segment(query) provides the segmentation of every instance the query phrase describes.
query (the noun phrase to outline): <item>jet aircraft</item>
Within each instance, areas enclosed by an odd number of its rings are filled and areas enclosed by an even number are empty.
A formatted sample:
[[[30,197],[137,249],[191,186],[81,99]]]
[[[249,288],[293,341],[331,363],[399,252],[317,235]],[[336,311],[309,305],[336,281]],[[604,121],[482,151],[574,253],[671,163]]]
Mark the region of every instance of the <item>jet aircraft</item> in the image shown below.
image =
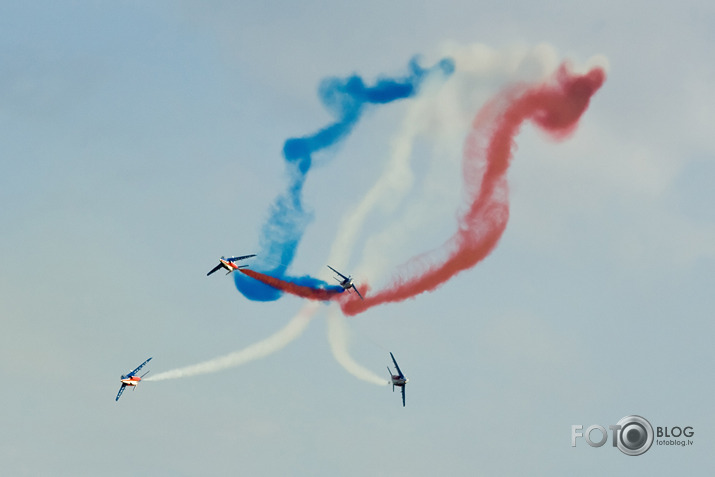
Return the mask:
[[[139,370],[147,364],[152,358],[151,356],[144,362],[136,368],[130,372],[125,375],[122,375],[120,379],[122,384],[118,393],[116,397],[115,401],[118,401],[125,389],[125,387],[130,386],[135,388],[141,380],[149,371],[148,371],[141,376],[136,376]]]
[[[405,395],[406,383],[410,380],[403,375],[395,359],[393,354],[390,352],[393,362],[396,368],[398,374],[394,376],[388,365],[388,371],[391,377],[391,383],[394,391],[395,386],[401,387],[403,407],[405,407]]]
[[[341,279],[336,278],[340,285],[344,290],[350,291],[350,288],[354,289],[360,298],[363,299],[363,297],[355,285],[351,276],[346,276],[342,274],[330,266],[328,265],[326,266],[341,277]]]
[[[206,274],[208,276],[222,268],[228,270],[227,275],[234,271],[248,266],[248,265],[237,266],[234,262],[256,256],[254,253],[250,255],[231,257],[226,258],[222,256],[219,261],[219,264]]]

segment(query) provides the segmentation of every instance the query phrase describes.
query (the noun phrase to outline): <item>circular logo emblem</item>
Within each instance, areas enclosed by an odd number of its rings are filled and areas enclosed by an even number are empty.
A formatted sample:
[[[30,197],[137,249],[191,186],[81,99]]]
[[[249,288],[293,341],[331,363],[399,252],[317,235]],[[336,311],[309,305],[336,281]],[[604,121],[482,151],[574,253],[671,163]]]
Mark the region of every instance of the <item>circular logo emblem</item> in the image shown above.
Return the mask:
[[[622,418],[617,424],[621,426],[617,433],[617,446],[624,454],[632,456],[637,456],[646,452],[652,445],[654,438],[653,428],[649,422],[644,417],[633,415]]]

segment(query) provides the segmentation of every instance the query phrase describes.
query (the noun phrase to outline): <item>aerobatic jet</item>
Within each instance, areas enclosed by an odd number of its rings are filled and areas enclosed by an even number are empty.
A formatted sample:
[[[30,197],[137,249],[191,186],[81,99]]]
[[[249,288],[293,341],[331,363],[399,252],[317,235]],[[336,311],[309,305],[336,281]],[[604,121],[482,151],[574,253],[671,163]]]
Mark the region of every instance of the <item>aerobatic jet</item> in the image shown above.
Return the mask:
[[[248,266],[248,265],[237,266],[234,262],[256,256],[254,253],[250,255],[231,257],[226,258],[222,256],[219,261],[219,264],[207,273],[207,277],[208,276],[220,269],[223,268],[227,270],[226,276],[227,275],[234,271]]]
[[[330,266],[328,265],[326,266],[341,277],[339,280],[336,276],[335,278],[339,283],[341,287],[349,292],[351,288],[354,289],[360,298],[363,299],[363,297],[355,285],[351,276],[346,276],[342,274]]]
[[[401,387],[403,407],[405,407],[405,395],[406,383],[410,380],[403,375],[395,359],[393,354],[390,352],[393,362],[396,368],[398,374],[394,376],[388,365],[388,371],[391,377],[391,383],[394,391],[395,386]]]
[[[153,358],[151,357],[144,362],[136,368],[125,375],[122,375],[120,379],[122,384],[118,393],[116,397],[115,401],[118,401],[125,389],[125,387],[130,386],[136,389],[136,387],[141,380],[149,371],[148,371],[141,376],[136,375],[142,367],[143,367]]]

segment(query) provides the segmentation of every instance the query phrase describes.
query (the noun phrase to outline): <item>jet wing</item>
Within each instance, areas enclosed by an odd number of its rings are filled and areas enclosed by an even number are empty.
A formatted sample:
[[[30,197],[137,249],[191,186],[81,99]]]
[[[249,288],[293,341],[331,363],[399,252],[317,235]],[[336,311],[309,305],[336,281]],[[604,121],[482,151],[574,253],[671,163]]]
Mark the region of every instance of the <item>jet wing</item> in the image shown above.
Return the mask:
[[[402,397],[403,407],[405,407],[405,399],[406,385],[403,385],[401,390],[402,394]]]
[[[131,377],[137,374],[138,371],[149,362],[152,358],[153,357],[150,357],[144,362],[135,369],[126,375],[126,377]]]
[[[210,271],[207,273],[207,277],[208,276],[215,272],[224,266],[222,265],[224,264],[220,263]]]
[[[233,262],[245,259],[256,256],[255,254],[251,254],[251,255],[240,256],[232,257],[227,258],[226,260],[230,262]]]
[[[395,359],[393,354],[390,352],[391,357],[400,377],[400,378],[404,379],[405,377],[401,371]]]
[[[362,296],[357,287],[353,285],[353,287],[352,287],[356,292],[361,299],[364,300],[363,296]]]
[[[124,391],[124,390],[127,385],[123,383],[122,384],[115,399],[115,401],[118,401]]]
[[[331,266],[327,265],[328,269],[329,267],[330,269],[341,277],[344,279],[342,280],[346,280],[349,278],[339,272],[333,268]]]

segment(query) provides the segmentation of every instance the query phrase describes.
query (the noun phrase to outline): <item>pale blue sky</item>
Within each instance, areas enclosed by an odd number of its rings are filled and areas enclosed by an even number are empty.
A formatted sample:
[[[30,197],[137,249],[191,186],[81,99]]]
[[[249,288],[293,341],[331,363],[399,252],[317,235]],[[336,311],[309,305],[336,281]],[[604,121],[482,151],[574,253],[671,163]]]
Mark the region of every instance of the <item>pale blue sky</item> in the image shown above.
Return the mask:
[[[258,6],[231,2],[79,2],[0,2],[0,250],[0,377],[5,385],[0,416],[0,460],[7,475],[330,475],[367,476],[627,474],[652,475],[702,475],[711,465],[713,334],[714,178],[715,70],[711,58],[715,40],[715,7],[701,2],[566,2],[506,5],[502,2],[362,2],[344,6],[328,2],[273,2]],[[301,337],[276,354],[220,373],[144,384],[115,403],[119,376],[151,356],[153,374],[240,350],[282,328],[303,304],[292,296],[273,303],[248,302],[222,275],[204,276],[220,255],[253,253],[270,203],[286,184],[280,151],[286,138],[312,133],[330,120],[315,95],[320,80],[327,76],[402,74],[413,55],[436,60],[447,42],[484,44],[498,52],[548,42],[561,58],[582,64],[597,54],[608,58],[609,74],[573,137],[557,145],[530,127],[523,128],[510,172],[511,217],[498,248],[487,260],[430,294],[348,319],[351,353],[360,364],[386,378],[391,350],[410,379],[404,410],[396,392],[355,379],[336,362],[328,345],[324,313],[318,314]],[[379,176],[408,103],[372,110],[326,166],[313,171],[305,195],[316,213],[292,270],[299,274],[321,271],[341,219]],[[641,457],[628,457],[609,447],[570,446],[570,425],[613,424],[628,414],[640,414],[656,425],[692,425],[696,431],[692,449],[654,447]],[[418,252],[451,235],[449,212],[433,226],[398,245]],[[415,143],[416,172],[425,175],[428,141]],[[474,88],[495,93],[499,84],[486,81]],[[357,266],[365,243],[359,242],[351,266]]]

